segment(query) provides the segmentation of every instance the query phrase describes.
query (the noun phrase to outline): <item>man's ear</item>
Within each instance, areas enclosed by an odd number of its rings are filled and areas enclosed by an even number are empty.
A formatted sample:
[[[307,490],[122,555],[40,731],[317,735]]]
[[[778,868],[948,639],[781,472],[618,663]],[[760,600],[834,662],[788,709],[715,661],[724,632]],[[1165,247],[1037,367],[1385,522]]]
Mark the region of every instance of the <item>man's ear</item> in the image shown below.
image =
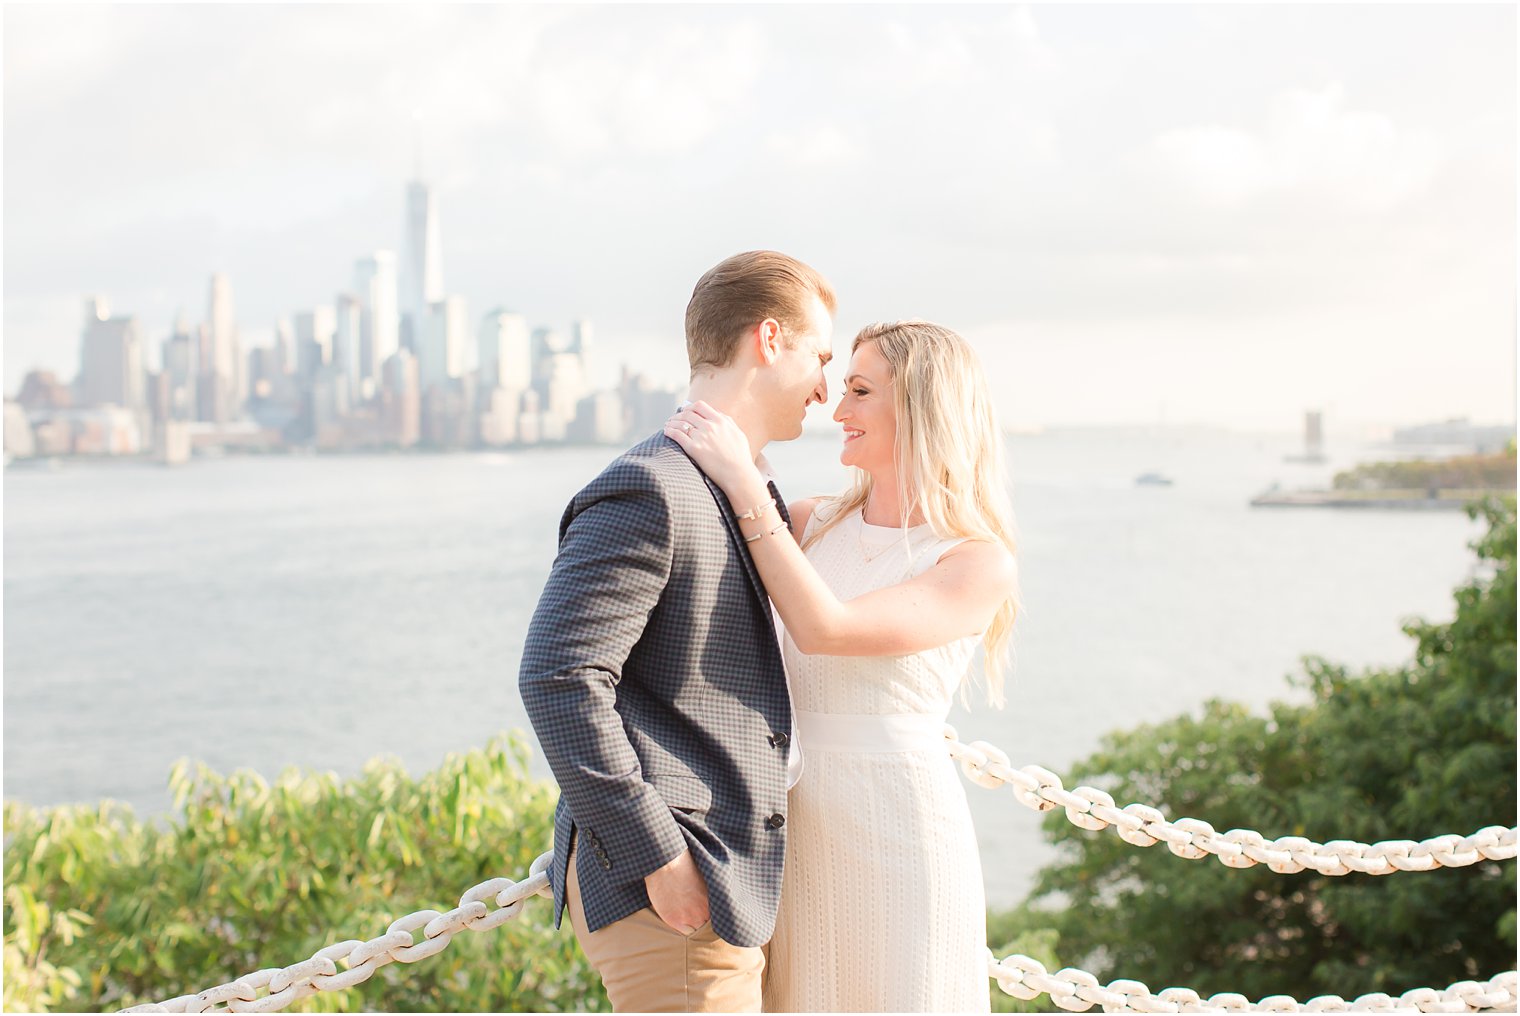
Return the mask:
[[[768,365],[773,364],[778,357],[783,347],[783,342],[780,324],[774,319],[768,318],[756,325],[755,334],[756,348],[761,363]]]

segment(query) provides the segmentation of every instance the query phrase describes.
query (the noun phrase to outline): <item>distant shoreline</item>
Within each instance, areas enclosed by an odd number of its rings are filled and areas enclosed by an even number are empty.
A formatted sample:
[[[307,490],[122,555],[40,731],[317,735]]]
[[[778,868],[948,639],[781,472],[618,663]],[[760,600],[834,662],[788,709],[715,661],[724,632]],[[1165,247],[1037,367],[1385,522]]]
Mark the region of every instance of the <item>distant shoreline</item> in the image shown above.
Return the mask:
[[[1439,490],[1433,498],[1427,490],[1393,490],[1363,491],[1271,491],[1253,498],[1250,503],[1254,507],[1283,508],[1338,508],[1413,511],[1438,511],[1461,510],[1472,502],[1495,496],[1513,496],[1516,492],[1495,489]]]

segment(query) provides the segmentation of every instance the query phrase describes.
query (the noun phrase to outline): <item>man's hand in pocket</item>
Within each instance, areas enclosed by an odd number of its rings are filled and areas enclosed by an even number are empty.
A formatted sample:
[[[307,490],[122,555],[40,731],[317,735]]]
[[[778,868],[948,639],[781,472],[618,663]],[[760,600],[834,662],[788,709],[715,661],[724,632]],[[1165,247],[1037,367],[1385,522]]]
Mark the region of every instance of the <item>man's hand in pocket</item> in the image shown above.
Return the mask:
[[[689,935],[710,919],[707,887],[688,849],[660,868],[645,877],[646,890],[653,910],[668,925],[684,935]]]

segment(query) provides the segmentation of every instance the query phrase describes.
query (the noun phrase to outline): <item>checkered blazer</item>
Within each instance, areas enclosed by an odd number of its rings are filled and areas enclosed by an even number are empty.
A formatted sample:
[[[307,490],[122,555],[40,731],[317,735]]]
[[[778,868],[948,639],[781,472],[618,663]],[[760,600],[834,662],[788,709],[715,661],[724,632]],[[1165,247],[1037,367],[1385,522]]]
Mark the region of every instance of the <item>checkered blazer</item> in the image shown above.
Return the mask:
[[[594,931],[650,905],[642,879],[689,847],[709,890],[712,925],[721,938],[737,946],[760,946],[771,937],[782,879],[791,709],[769,602],[726,497],[674,441],[659,433],[627,451],[573,497],[561,521],[559,551],[528,630],[520,672],[521,698],[562,793],[556,813],[552,879],[557,927],[563,915],[567,857],[575,834],[577,871],[588,927]]]

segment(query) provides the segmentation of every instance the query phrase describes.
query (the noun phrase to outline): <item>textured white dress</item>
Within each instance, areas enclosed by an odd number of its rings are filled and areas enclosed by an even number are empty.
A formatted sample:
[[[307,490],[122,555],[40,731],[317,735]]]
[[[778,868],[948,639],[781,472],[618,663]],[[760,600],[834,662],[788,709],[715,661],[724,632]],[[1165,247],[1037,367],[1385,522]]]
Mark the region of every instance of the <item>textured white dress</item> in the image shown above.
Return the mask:
[[[801,778],[789,795],[783,890],[767,968],[764,1003],[767,1012],[858,1011],[989,1011],[984,889],[978,849],[961,780],[944,744],[943,725],[979,640],[971,637],[925,652],[899,657],[805,656],[786,634],[782,637],[794,708],[794,727],[804,760]],[[831,529],[806,554],[834,593],[844,601],[920,574],[960,540],[939,540],[928,526],[899,529],[867,525],[858,511]]]

